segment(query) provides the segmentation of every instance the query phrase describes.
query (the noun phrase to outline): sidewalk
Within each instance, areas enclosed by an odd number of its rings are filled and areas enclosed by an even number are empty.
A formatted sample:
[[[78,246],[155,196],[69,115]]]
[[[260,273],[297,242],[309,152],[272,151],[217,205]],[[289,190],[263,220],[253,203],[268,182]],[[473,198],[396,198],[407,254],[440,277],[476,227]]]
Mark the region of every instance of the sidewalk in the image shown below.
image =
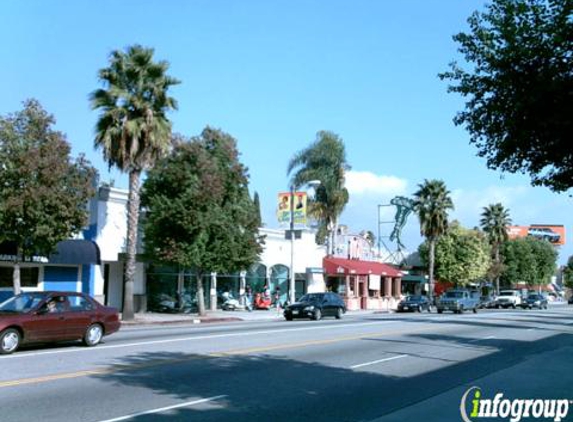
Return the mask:
[[[150,312],[142,313],[136,313],[134,321],[122,321],[122,326],[158,325],[173,324],[195,324],[252,321],[271,321],[275,320],[280,321],[284,320],[281,310],[279,314],[275,308],[268,310],[238,311],[224,311],[220,310],[214,311],[207,311],[207,315],[202,317],[195,314],[176,314],[154,313]],[[380,313],[380,311],[370,310],[359,310],[355,311],[347,311],[346,315],[368,315],[376,313]]]

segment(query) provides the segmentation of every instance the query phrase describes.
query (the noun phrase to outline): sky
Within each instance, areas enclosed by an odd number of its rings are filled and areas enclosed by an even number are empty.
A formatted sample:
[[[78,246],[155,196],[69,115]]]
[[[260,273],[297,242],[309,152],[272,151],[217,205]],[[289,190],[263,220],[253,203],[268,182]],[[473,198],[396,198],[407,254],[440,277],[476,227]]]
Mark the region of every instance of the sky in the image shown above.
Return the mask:
[[[449,216],[468,228],[478,225],[483,207],[500,201],[508,209],[515,225],[544,224],[564,224],[568,235],[572,228],[571,197],[540,187],[531,187],[529,177],[488,170],[463,127],[456,127],[451,120],[465,106],[462,97],[447,93],[447,83],[436,77],[454,60],[461,60],[451,35],[467,29],[466,19],[474,10],[483,10],[484,1],[461,0],[377,0],[161,0],[37,1],[3,0],[0,15],[1,56],[4,64],[0,68],[0,115],[18,111],[26,98],[36,98],[57,120],[56,128],[66,134],[74,156],[84,153],[100,173],[101,182],[114,182],[116,187],[127,188],[127,178],[115,170],[109,170],[100,151],[93,149],[94,127],[98,114],[89,107],[88,94],[101,86],[96,71],[107,66],[110,52],[136,43],[154,48],[156,59],[170,62],[169,74],[182,81],[170,93],[179,101],[179,109],[170,114],[174,131],[189,136],[198,135],[207,125],[221,129],[237,139],[242,161],[249,168],[251,192],[259,192],[264,223],[268,228],[279,228],[276,218],[277,194],[288,189],[287,165],[291,156],[313,143],[319,130],[330,130],[343,139],[351,168],[346,177],[351,199],[340,219],[353,232],[368,230],[388,237],[393,225],[377,223],[380,208],[382,222],[393,217],[393,207],[383,207],[396,195],[410,196],[425,179],[442,179],[451,192],[456,209]],[[418,220],[412,215],[403,231],[403,244],[413,252],[421,242]],[[573,251],[572,241],[560,248],[559,264],[564,264]]]

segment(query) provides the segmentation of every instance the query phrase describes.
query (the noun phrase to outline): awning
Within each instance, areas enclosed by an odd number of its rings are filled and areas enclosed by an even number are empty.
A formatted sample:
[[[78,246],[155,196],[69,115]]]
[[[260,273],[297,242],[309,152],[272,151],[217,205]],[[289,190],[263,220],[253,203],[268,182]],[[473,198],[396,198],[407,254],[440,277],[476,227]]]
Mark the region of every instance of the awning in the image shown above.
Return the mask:
[[[417,283],[427,283],[428,281],[425,276],[419,275],[406,275],[402,277],[402,281],[404,282]]]
[[[99,248],[95,242],[86,240],[76,239],[72,240],[67,240],[59,242],[56,247],[56,251],[47,258],[44,257],[34,256],[31,261],[34,262],[48,264],[73,265],[77,265],[100,264],[100,253]],[[4,242],[0,244],[0,261],[14,261],[16,250],[16,245],[12,242]]]
[[[323,260],[323,266],[327,275],[335,276],[338,275],[367,275],[372,274],[387,277],[402,277],[403,273],[390,265],[372,261],[351,260],[342,258],[326,257]]]

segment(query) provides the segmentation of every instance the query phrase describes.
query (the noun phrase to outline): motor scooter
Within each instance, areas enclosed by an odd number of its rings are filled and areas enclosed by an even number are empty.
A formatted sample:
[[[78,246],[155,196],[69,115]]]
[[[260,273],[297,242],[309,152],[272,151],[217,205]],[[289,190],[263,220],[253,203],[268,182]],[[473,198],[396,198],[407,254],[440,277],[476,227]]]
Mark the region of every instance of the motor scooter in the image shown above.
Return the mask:
[[[235,299],[232,294],[228,293],[223,293],[221,297],[222,298],[221,309],[226,310],[224,311],[244,310],[245,306],[240,303],[239,300]]]
[[[254,309],[259,309],[266,310],[270,309],[271,305],[271,298],[267,297],[260,293],[256,293],[255,296],[253,304],[254,305]]]

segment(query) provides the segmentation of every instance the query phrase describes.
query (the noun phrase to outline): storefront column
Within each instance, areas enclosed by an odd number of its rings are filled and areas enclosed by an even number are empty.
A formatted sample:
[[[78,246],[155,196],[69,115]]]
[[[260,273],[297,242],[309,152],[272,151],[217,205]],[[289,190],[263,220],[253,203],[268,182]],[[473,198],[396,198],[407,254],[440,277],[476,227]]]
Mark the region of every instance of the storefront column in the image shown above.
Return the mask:
[[[216,311],[217,307],[217,273],[212,271],[211,275],[211,279],[210,298],[210,310],[212,311]]]
[[[395,278],[393,281],[394,287],[393,291],[393,295],[395,298],[399,298],[401,295],[401,278]]]
[[[245,292],[246,286],[246,271],[241,271],[240,274],[240,280],[239,293],[240,301],[241,305],[245,306],[246,304]]]
[[[345,277],[345,294],[346,298],[347,298],[351,297],[350,292],[350,277],[351,276],[347,275]]]
[[[389,277],[385,277],[384,280],[384,296],[387,297],[387,298],[392,296],[392,279]]]

